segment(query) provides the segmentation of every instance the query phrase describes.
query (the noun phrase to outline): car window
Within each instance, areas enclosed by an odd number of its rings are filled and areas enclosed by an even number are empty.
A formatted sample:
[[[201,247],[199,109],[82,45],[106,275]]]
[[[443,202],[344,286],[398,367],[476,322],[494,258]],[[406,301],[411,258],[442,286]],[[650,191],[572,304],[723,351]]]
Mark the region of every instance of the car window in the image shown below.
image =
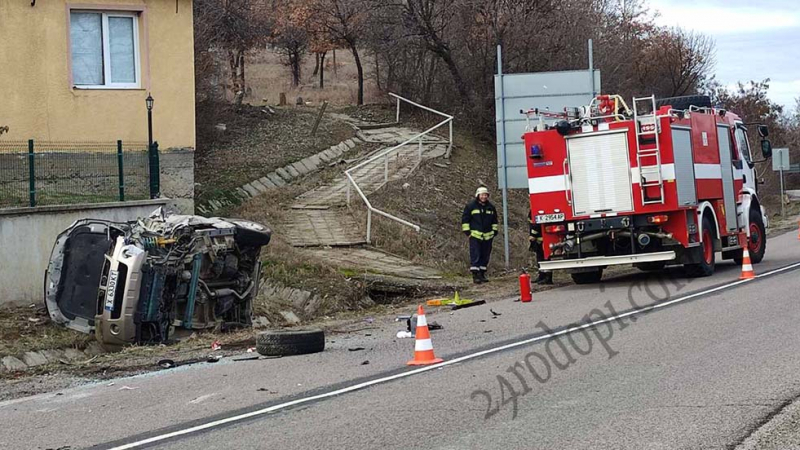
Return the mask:
[[[743,125],[739,125],[735,127],[735,138],[737,147],[740,151],[743,157],[748,163],[752,162],[746,131]]]

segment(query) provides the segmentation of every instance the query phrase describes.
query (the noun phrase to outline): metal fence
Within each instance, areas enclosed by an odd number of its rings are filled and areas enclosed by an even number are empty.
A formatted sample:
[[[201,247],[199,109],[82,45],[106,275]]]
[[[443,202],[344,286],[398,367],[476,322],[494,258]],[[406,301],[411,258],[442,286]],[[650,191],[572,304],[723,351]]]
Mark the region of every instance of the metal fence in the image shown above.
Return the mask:
[[[147,142],[85,142],[11,141],[0,140],[0,207],[18,207],[82,203],[91,203],[147,199],[151,197],[150,165]]]

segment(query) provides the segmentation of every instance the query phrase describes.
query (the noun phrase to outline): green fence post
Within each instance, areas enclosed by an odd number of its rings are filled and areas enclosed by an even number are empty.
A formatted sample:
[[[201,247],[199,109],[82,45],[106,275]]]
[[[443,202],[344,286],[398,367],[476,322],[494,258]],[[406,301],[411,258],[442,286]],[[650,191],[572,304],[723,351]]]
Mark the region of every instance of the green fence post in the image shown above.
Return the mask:
[[[35,174],[35,161],[34,144],[34,140],[30,139],[28,142],[28,150],[29,172],[29,200],[31,208],[36,206]]]
[[[117,156],[118,166],[119,188],[119,201],[124,202],[125,200],[125,186],[124,182],[123,149],[122,140],[117,140]]]

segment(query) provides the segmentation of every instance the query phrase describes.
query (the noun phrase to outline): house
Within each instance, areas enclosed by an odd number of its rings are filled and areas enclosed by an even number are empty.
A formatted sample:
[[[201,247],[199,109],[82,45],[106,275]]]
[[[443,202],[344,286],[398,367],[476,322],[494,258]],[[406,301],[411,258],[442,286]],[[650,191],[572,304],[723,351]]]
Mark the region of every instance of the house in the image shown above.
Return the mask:
[[[150,92],[154,100],[154,134],[162,148],[195,148],[194,109],[194,66],[192,0],[0,0],[0,121],[10,128],[5,138],[81,141],[147,140],[147,129],[145,100]]]
[[[192,152],[195,146],[194,58],[192,0],[0,0],[0,125],[9,127],[0,140],[66,142],[146,142],[148,138],[146,98],[151,95],[153,99],[153,135],[162,153],[162,192],[169,196],[171,178],[163,172],[169,168],[170,151]],[[190,209],[192,185],[177,188],[186,199],[182,209]]]

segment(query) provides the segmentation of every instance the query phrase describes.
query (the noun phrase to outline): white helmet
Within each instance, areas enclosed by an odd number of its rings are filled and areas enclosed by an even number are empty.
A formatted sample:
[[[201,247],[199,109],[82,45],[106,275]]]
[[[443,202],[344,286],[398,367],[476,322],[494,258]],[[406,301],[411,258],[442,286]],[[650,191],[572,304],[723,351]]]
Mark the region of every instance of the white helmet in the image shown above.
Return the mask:
[[[475,197],[477,197],[482,194],[489,194],[489,190],[485,187],[483,185],[476,190]]]

